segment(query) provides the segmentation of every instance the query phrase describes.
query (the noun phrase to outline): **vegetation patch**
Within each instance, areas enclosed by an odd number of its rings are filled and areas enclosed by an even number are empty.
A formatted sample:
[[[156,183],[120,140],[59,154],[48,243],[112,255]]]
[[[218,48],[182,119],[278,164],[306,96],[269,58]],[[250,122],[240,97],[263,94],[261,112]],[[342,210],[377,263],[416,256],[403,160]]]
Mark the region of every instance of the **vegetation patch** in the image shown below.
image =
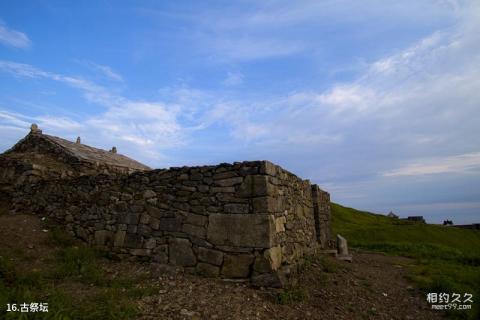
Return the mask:
[[[277,293],[276,300],[278,304],[286,305],[307,300],[308,296],[305,290],[301,288],[297,287],[289,287],[291,288],[286,288]]]
[[[138,315],[136,299],[157,293],[159,289],[154,284],[141,286],[137,284],[139,279],[114,276],[109,276],[102,267],[105,260],[100,253],[78,242],[60,229],[50,229],[48,242],[52,247],[52,254],[46,257],[45,262],[41,269],[33,271],[27,271],[17,268],[17,264],[27,262],[28,257],[19,253],[15,250],[4,250],[0,252],[0,304],[5,306],[9,303],[21,304],[35,302],[48,303],[49,313],[32,313],[6,312],[5,308],[0,309],[0,319],[39,319],[70,320],[119,319],[131,319]]]
[[[420,286],[425,293],[433,292],[458,293],[472,293],[476,298],[480,297],[480,231],[441,226],[424,224],[401,220],[344,207],[337,204],[332,204],[332,227],[334,234],[340,234],[347,238],[350,247],[358,248],[414,258],[417,263],[409,268],[409,278]],[[480,319],[480,311],[479,304],[475,300],[471,311],[452,311],[448,315],[453,318]]]

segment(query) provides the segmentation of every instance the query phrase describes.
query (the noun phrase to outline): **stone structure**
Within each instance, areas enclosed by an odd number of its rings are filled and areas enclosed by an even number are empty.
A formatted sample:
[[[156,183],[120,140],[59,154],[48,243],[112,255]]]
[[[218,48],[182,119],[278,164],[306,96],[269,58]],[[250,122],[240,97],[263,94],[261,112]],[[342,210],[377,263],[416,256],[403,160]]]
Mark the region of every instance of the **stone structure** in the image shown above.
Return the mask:
[[[423,216],[408,216],[406,219],[406,220],[420,223],[426,223],[426,222]]]
[[[338,252],[337,259],[347,261],[352,262],[352,257],[349,253],[348,248],[348,244],[346,239],[340,235],[337,235],[337,244]]]
[[[125,156],[42,134],[38,127],[0,157],[0,191],[11,200],[11,211],[16,212],[31,212],[51,217],[63,224],[70,233],[90,244],[111,252],[121,258],[175,266],[189,272],[215,277],[249,280],[257,286],[279,286],[291,282],[304,257],[326,247],[330,236],[330,205],[329,194],[318,187],[267,161],[241,162],[214,166],[184,167],[153,170]]]
[[[399,219],[399,216],[394,213],[393,213],[391,210],[387,216],[388,217],[396,219]]]

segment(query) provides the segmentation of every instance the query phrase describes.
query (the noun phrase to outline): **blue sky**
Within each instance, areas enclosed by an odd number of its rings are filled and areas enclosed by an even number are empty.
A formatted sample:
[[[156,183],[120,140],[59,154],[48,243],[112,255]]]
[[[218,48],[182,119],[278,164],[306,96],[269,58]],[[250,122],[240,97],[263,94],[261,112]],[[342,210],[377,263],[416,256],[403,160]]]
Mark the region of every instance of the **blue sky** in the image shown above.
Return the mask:
[[[401,215],[424,215],[429,222],[439,223],[448,218],[457,223],[480,222],[480,5],[478,1],[432,0],[409,1],[361,0],[318,1],[0,1],[0,151],[4,151],[27,133],[30,124],[35,122],[47,133],[72,139],[81,136],[84,143],[106,149],[116,146],[120,152],[156,168],[262,159],[270,160],[330,191],[333,200],[345,205],[381,213],[393,211]]]

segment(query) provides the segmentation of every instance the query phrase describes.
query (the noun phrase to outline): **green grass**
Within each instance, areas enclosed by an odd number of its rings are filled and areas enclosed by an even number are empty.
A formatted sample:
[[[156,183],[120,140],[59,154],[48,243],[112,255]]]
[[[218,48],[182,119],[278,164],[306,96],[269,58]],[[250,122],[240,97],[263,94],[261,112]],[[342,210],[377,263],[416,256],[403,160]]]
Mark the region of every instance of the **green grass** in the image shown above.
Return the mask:
[[[448,314],[452,318],[480,319],[480,309],[477,301],[480,297],[480,231],[416,223],[387,217],[332,204],[332,229],[334,234],[340,234],[348,240],[349,246],[373,251],[377,251],[414,258],[416,262],[410,269],[409,278],[415,282],[426,292],[472,293],[474,297],[473,311],[455,311]]]
[[[306,291],[301,288],[295,287],[289,287],[291,288],[286,288],[281,290],[276,296],[276,302],[279,304],[283,305],[292,304],[292,303],[305,301],[308,297]]]
[[[40,270],[33,272],[19,271],[15,264],[20,261],[26,262],[26,257],[15,250],[0,250],[0,319],[31,319],[60,320],[77,319],[84,320],[107,319],[132,319],[139,313],[135,303],[137,299],[156,293],[160,289],[153,284],[138,285],[139,278],[121,277],[109,278],[102,269],[101,264],[102,255],[92,249],[78,243],[67,234],[58,229],[50,233],[49,243],[57,248],[55,254],[46,258],[46,266]],[[18,303],[45,302],[49,305],[49,313],[30,313],[6,312],[6,303]]]

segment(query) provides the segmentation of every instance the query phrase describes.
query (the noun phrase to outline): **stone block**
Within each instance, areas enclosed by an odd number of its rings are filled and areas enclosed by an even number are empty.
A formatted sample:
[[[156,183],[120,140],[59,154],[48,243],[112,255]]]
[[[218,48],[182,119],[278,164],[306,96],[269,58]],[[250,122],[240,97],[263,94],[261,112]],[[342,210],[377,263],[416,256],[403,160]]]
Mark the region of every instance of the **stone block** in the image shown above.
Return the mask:
[[[286,217],[284,216],[282,216],[275,219],[275,228],[276,232],[284,232],[286,230],[285,227],[286,221]]]
[[[224,204],[224,211],[227,213],[237,213],[244,214],[249,213],[249,204],[235,203]]]
[[[255,257],[254,266],[253,268],[255,272],[260,273],[267,273],[272,271],[271,264],[269,260],[262,254],[260,255],[258,255]]]
[[[198,252],[198,257],[199,261],[201,261],[218,266],[222,265],[223,259],[223,255],[224,255],[221,251],[199,247]]]
[[[259,169],[259,173],[268,175],[272,176],[276,176],[277,172],[278,166],[269,161],[262,161]]]
[[[144,224],[148,224],[150,219],[150,217],[147,213],[143,213],[140,218],[139,223]]]
[[[140,215],[141,214],[137,213],[130,212],[126,214],[125,219],[125,223],[128,224],[138,224],[140,216]]]
[[[277,270],[281,266],[282,260],[282,250],[280,246],[276,246],[269,249],[265,250],[264,255],[264,257],[266,257],[270,263],[272,268],[272,270]]]
[[[127,211],[127,209],[128,207],[126,202],[122,201],[115,203],[115,210],[118,212],[123,212]]]
[[[273,216],[269,215],[234,214],[211,214],[209,217],[209,223],[207,233],[207,238],[212,244],[220,246],[248,247],[265,248],[270,248],[273,241],[273,233],[275,229]]]
[[[255,213],[276,213],[281,212],[285,209],[284,208],[283,198],[281,197],[261,196],[263,197],[257,197],[252,199],[253,211]]]
[[[271,196],[275,195],[275,186],[268,182],[267,176],[263,175],[249,175],[251,176],[246,176],[243,182],[240,186],[238,192],[238,196],[243,197],[254,197],[267,196]]]
[[[156,193],[152,190],[146,190],[145,192],[144,190],[143,197],[144,199],[148,199],[156,197]]]
[[[154,230],[158,230],[159,229],[159,225],[160,223],[159,219],[155,218],[151,218],[149,222],[149,226]]]
[[[196,262],[196,258],[193,252],[191,243],[188,239],[174,238],[169,241],[169,263],[174,265],[186,267],[187,266],[195,266]]]
[[[148,204],[154,206],[156,206],[158,202],[158,199],[156,198],[149,198],[151,199],[147,199],[146,202]]]
[[[127,233],[134,234],[132,233],[137,233],[137,227],[138,229],[137,225],[128,225],[127,229]]]
[[[243,182],[243,178],[241,177],[231,177],[233,178],[228,178],[219,180],[215,180],[214,183],[216,186],[225,187],[229,187],[234,186]]]
[[[162,211],[158,208],[154,206],[148,205],[146,206],[146,210],[150,216],[154,217],[159,218],[162,216]]]
[[[254,270],[259,273],[265,273],[273,271],[278,270],[281,265],[282,261],[282,250],[280,246],[276,246],[266,250],[261,254],[256,256],[254,264]]]
[[[208,277],[216,277],[219,275],[220,269],[218,266],[211,265],[206,263],[198,263],[195,270],[197,274],[199,274]]]
[[[149,256],[151,252],[151,250],[149,249],[131,249],[130,252],[132,255],[137,256]]]
[[[208,219],[206,216],[194,214],[188,214],[187,216],[186,214],[185,223],[186,223],[198,226],[205,226],[205,225],[208,220]]]
[[[251,284],[256,287],[262,287],[279,288],[283,287],[283,285],[277,273],[273,272],[274,273],[270,273],[260,274],[252,276],[251,280]]]
[[[132,233],[133,234],[127,234],[125,240],[125,246],[129,248],[141,248],[142,244],[142,238],[140,235]]]
[[[103,230],[98,230],[100,231],[95,231],[94,240],[95,240],[95,244],[101,246],[105,245],[105,243],[107,239],[107,232],[109,231]]]
[[[168,245],[160,245],[153,249],[153,260],[156,262],[164,264],[168,263]]]
[[[202,226],[202,227],[197,226],[189,224],[184,224],[182,228],[182,231],[189,235],[204,239],[206,236],[206,228]]]
[[[159,230],[164,231],[171,231],[175,232],[177,231],[181,231],[182,227],[181,219],[177,217],[173,218],[163,218],[159,219]]]
[[[200,185],[199,187],[198,185],[198,191],[204,193],[208,192],[210,188],[208,186],[204,185]]]
[[[122,247],[124,243],[126,234],[126,231],[120,230],[116,232],[114,238],[114,246],[117,247]]]
[[[209,190],[211,190],[211,193],[234,193],[235,191],[235,187],[213,187]]]
[[[213,179],[216,180],[225,179],[235,177],[239,176],[238,175],[235,171],[228,171],[224,172],[216,173],[213,175]]]
[[[221,273],[223,277],[230,278],[247,278],[250,274],[250,266],[253,264],[254,256],[250,254],[240,254],[238,255],[225,255],[222,269]]]
[[[140,213],[144,211],[144,206],[142,205],[131,205],[130,208],[131,212],[136,213],[136,214]]]
[[[148,249],[152,249],[156,247],[156,240],[154,238],[150,238],[146,240],[145,240],[144,244],[144,248]]]

